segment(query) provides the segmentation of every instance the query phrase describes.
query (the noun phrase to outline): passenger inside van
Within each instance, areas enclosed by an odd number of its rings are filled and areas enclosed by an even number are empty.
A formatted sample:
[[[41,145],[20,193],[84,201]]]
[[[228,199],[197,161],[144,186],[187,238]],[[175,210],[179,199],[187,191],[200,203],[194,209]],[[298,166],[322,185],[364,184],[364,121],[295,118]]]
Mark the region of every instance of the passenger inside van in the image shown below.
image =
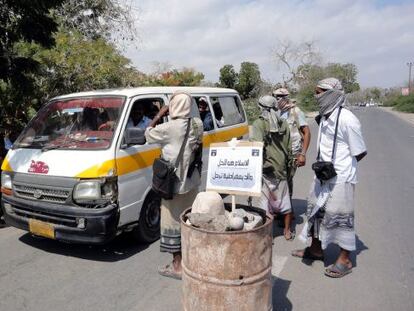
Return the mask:
[[[94,131],[98,130],[98,120],[99,110],[96,108],[85,107],[83,110],[82,115],[82,120],[80,125],[79,130],[86,131]]]
[[[127,128],[131,128],[133,127],[142,129],[146,129],[149,125],[151,123],[152,119],[148,118],[144,113],[144,107],[143,102],[139,101],[135,102],[131,110],[130,116],[127,124]]]
[[[210,131],[214,129],[212,114],[211,113],[208,106],[207,99],[204,97],[200,97],[198,100],[198,105],[200,117],[203,123],[203,124],[204,131]]]

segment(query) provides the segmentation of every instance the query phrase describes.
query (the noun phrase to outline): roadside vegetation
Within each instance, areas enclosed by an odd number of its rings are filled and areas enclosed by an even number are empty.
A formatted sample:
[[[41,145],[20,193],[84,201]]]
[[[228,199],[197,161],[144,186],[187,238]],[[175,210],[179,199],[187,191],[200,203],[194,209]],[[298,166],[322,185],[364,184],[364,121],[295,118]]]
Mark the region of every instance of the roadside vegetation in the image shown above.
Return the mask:
[[[412,95],[404,96],[400,95],[391,97],[386,100],[385,105],[388,106],[393,107],[393,109],[399,111],[403,112],[414,113],[414,94],[410,94]]]

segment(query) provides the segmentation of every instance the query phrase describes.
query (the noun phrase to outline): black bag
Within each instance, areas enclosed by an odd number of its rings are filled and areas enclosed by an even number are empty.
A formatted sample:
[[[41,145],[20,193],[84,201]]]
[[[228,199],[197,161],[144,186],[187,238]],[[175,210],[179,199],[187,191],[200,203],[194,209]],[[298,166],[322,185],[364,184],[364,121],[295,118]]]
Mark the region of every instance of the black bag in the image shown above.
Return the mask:
[[[189,133],[190,126],[191,120],[189,119],[184,139],[174,166],[170,161],[161,158],[155,159],[153,165],[153,169],[152,190],[164,199],[169,200],[173,199],[175,185],[178,180],[176,173],[180,159],[183,155],[184,149]]]
[[[334,168],[334,166],[332,162],[324,161],[318,161],[312,164],[312,168],[314,171],[316,176],[319,180],[324,181],[328,180],[336,176],[337,174]]]
[[[331,160],[332,161],[320,161],[320,139],[319,142],[317,160],[318,161],[312,164],[312,169],[315,173],[316,177],[321,181],[326,181],[336,176],[337,176],[337,174],[335,170],[333,162],[335,150],[337,134],[338,126],[339,122],[339,118],[341,111],[342,107],[339,107],[339,109],[335,127],[335,131],[332,151]]]

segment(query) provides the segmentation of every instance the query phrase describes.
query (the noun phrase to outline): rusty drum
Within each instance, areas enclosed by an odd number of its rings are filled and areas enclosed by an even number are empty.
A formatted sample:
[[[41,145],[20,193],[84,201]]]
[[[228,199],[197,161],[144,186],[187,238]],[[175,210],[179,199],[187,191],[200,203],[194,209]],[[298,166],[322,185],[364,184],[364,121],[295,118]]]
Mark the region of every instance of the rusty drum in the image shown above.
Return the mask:
[[[251,311],[272,310],[272,289],[271,274],[272,252],[272,220],[264,214],[265,224],[253,230],[248,231],[216,232],[196,228],[185,223],[186,215],[191,209],[187,209],[181,217],[182,253],[183,278],[182,283],[182,294],[183,310],[190,311],[222,310],[231,311]],[[244,205],[245,210],[250,208]]]

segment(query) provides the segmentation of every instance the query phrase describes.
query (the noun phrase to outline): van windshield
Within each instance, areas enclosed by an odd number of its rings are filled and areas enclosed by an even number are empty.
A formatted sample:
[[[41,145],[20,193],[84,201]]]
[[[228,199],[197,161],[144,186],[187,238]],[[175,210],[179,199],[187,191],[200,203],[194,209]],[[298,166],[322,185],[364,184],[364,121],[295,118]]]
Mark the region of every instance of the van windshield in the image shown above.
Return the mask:
[[[54,101],[43,107],[27,126],[14,144],[13,148],[36,148],[45,151],[53,149],[105,149],[109,147],[113,138],[115,126],[118,122],[126,97],[101,97],[89,97],[73,98]]]

